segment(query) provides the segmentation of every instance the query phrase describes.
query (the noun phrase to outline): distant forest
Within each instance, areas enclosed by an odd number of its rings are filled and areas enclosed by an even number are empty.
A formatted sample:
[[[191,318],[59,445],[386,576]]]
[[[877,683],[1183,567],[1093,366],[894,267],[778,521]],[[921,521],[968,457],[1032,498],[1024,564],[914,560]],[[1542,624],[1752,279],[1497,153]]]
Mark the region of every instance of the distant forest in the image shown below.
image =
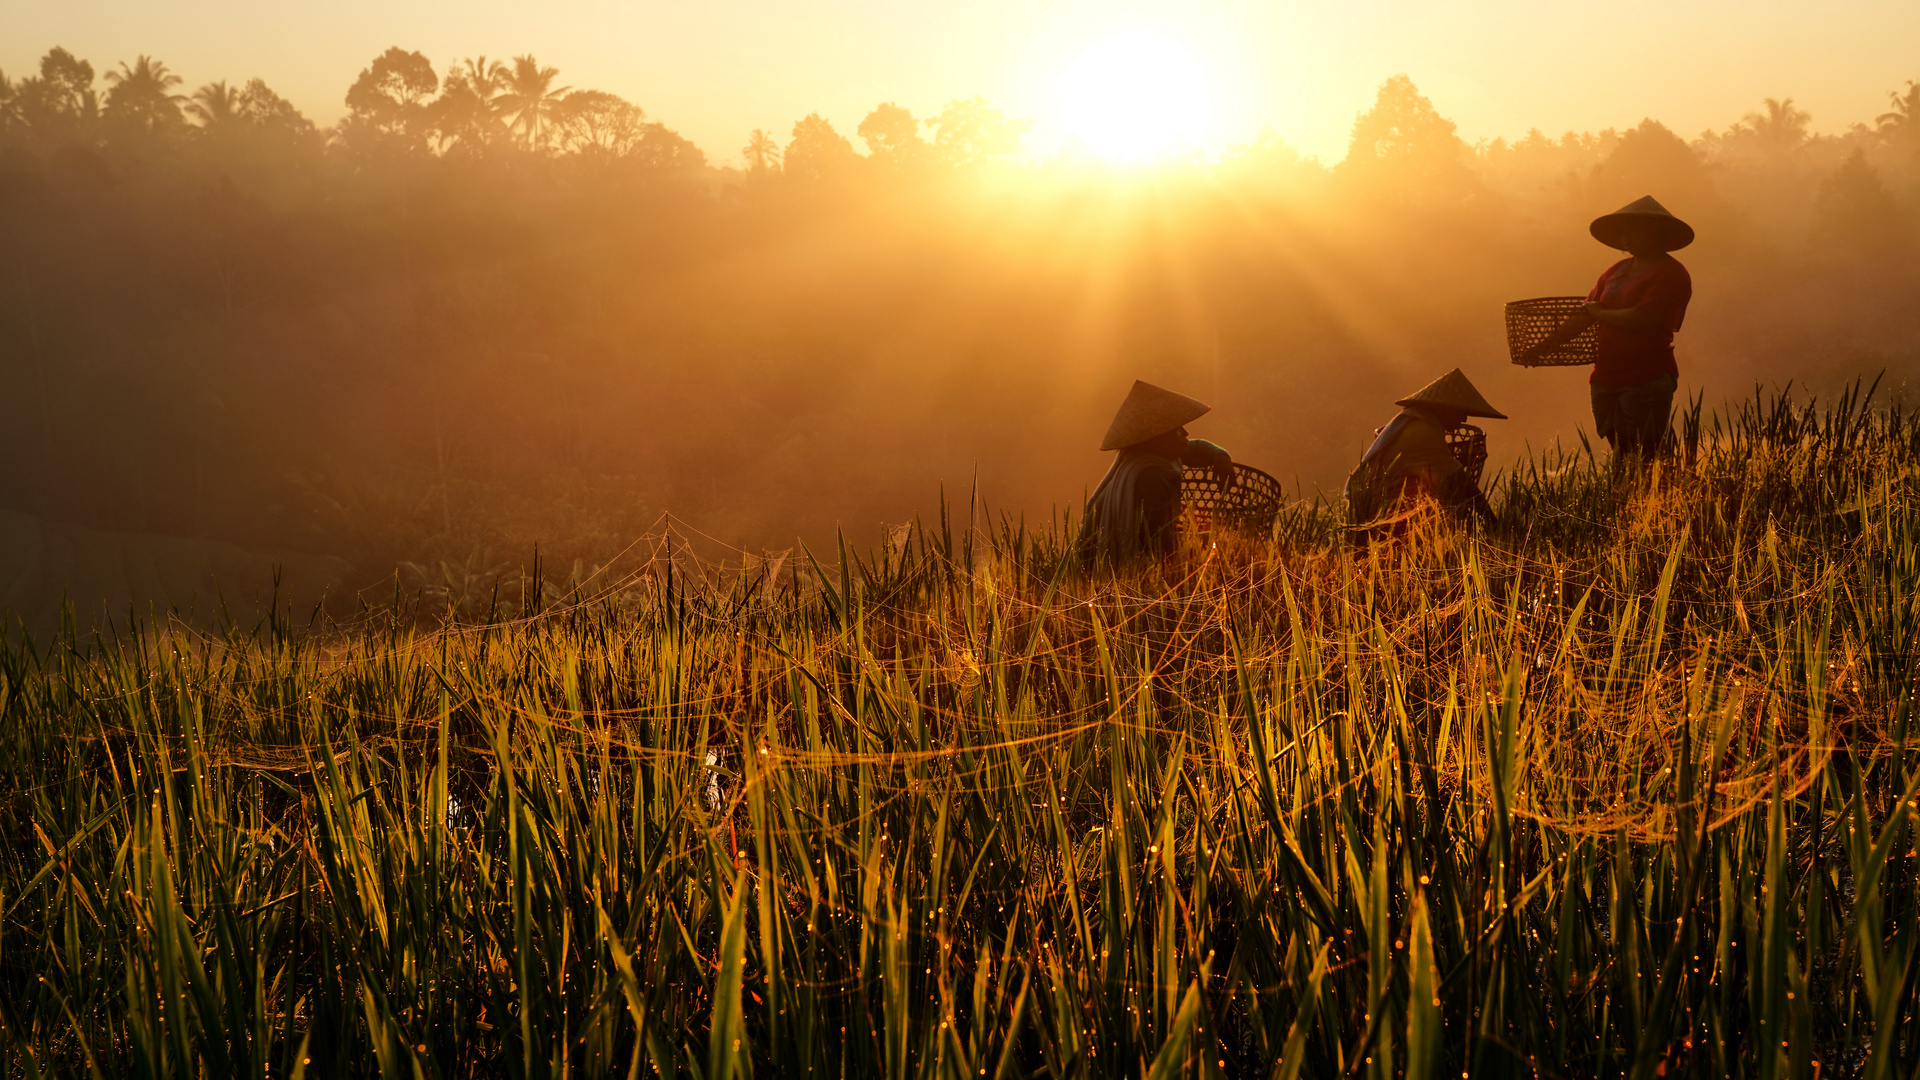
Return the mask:
[[[1790,379],[1819,391],[1885,369],[1896,392],[1920,367],[1916,213],[1920,211],[1920,84],[1889,90],[1888,111],[1826,136],[1785,96],[1690,139],[1649,118],[1629,128],[1469,144],[1405,75],[1387,80],[1332,166],[1267,137],[1219,157],[1124,171],[1072,153],[1036,163],[1020,156],[1023,125],[978,99],[953,101],[929,120],[881,103],[850,134],[811,113],[785,133],[750,132],[741,169],[721,167],[640,105],[566,81],[532,56],[436,63],[398,47],[374,58],[345,91],[346,119],[320,129],[259,78],[195,87],[146,55],[104,71],[56,47],[33,74],[0,84],[0,507],[53,520],[343,556],[371,583],[405,560],[476,565],[522,559],[537,541],[552,559],[605,560],[666,512],[742,548],[831,545],[837,525],[860,544],[947,496],[1033,517],[1073,508],[1107,465],[1097,438],[1132,378],[1149,378],[1217,405],[1194,429],[1305,491],[1334,490],[1397,397],[1458,364],[1515,420],[1489,424],[1495,460],[1588,425],[1583,374],[1512,369],[1501,341],[1502,301],[1584,291],[1613,257],[1585,234],[1590,217],[1650,193],[1696,226],[1694,308],[1680,342],[1683,387],[1712,401]]]

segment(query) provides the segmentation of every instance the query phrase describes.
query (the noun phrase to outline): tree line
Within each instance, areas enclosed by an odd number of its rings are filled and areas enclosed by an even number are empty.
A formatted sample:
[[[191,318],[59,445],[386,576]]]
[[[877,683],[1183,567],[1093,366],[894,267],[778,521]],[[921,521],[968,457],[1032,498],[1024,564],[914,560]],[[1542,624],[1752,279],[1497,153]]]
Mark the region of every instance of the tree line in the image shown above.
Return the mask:
[[[241,131],[303,139],[347,155],[408,154],[467,160],[508,153],[637,163],[661,171],[699,170],[707,165],[705,152],[630,101],[607,91],[560,85],[560,71],[529,54],[502,60],[481,56],[458,60],[441,73],[424,53],[392,47],[371,61],[346,91],[347,114],[336,127],[321,130],[258,77],[236,86],[221,79],[181,93],[185,81],[161,61],[144,54],[97,79],[93,64],[55,46],[40,61],[38,74],[11,80],[0,71],[0,138],[40,146],[134,143],[226,135]],[[1027,126],[975,97],[951,101],[926,121],[893,102],[878,105],[857,127],[866,156],[815,111],[797,121],[784,145],[769,130],[754,129],[742,151],[749,177],[785,174],[803,182],[830,180],[863,163],[888,173],[908,173],[940,165],[965,168],[1017,153]]]
[[[1449,204],[1495,194],[1524,203],[1542,196],[1577,199],[1609,170],[1680,181],[1709,202],[1723,201],[1717,187],[1750,187],[1761,200],[1781,197],[1782,176],[1801,204],[1786,214],[1827,238],[1857,244],[1898,244],[1910,238],[1915,185],[1920,182],[1920,81],[1888,92],[1889,110],[1832,135],[1811,133],[1811,116],[1790,97],[1771,98],[1723,131],[1708,130],[1689,141],[1651,118],[1630,129],[1548,135],[1537,127],[1514,141],[1498,138],[1469,146],[1404,74],[1384,82],[1372,107],[1356,117],[1346,158],[1329,167],[1266,133],[1225,153],[1216,165],[1223,174],[1258,174],[1304,192],[1328,185],[1373,201]],[[250,134],[350,157],[407,155],[465,161],[512,155],[626,163],[656,173],[698,173],[710,165],[702,150],[633,103],[606,91],[560,84],[560,71],[528,54],[502,60],[477,55],[439,70],[424,53],[395,46],[373,59],[345,92],[346,117],[322,130],[262,80],[208,82],[190,93],[164,62],[142,54],[97,78],[93,64],[55,46],[42,57],[37,74],[11,80],[0,71],[0,142],[42,148],[120,145],[142,150],[158,142]],[[771,130],[754,129],[740,151],[748,181],[782,176],[798,185],[822,185],[861,174],[898,178],[1001,161],[1019,153],[1029,126],[975,97],[951,101],[927,120],[890,101],[874,108],[855,129],[865,154],[816,111],[795,122],[784,144]]]

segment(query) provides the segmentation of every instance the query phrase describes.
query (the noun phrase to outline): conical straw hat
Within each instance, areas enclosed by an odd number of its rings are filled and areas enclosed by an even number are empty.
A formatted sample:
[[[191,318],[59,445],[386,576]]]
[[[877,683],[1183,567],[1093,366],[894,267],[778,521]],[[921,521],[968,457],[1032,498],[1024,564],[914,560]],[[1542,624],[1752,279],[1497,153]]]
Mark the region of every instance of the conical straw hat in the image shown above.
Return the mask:
[[[1651,196],[1645,196],[1612,213],[1596,218],[1590,225],[1590,233],[1604,245],[1626,251],[1624,240],[1627,230],[1637,224],[1645,224],[1653,227],[1661,249],[1669,252],[1683,248],[1693,242],[1695,235],[1690,225],[1673,215]]]
[[[1100,450],[1113,450],[1136,444],[1176,429],[1210,411],[1210,406],[1193,399],[1141,381],[1136,381],[1114,418],[1101,444]]]
[[[1493,408],[1470,382],[1460,369],[1455,368],[1418,391],[1394,402],[1401,406],[1422,405],[1461,412],[1467,415],[1503,419],[1508,418]]]

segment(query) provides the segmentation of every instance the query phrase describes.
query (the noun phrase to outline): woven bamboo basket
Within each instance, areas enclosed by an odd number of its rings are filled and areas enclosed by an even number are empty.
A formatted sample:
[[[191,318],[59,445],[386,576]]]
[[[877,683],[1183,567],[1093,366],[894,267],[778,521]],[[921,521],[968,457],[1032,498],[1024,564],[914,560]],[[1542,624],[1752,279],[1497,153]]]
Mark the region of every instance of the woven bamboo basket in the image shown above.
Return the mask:
[[[1581,366],[1594,363],[1597,357],[1597,324],[1590,325],[1572,340],[1531,360],[1522,359],[1525,351],[1545,338],[1579,310],[1585,301],[1583,297],[1543,297],[1511,302],[1504,306],[1508,348],[1512,363],[1523,366]]]
[[[1284,492],[1278,480],[1263,471],[1245,464],[1235,463],[1232,484],[1224,489],[1210,469],[1186,469],[1181,486],[1183,523],[1200,532],[1216,527],[1231,528],[1262,533],[1272,528],[1284,500]]]
[[[1446,432],[1445,440],[1449,449],[1475,484],[1479,484],[1488,455],[1485,430],[1470,424],[1463,424]]]

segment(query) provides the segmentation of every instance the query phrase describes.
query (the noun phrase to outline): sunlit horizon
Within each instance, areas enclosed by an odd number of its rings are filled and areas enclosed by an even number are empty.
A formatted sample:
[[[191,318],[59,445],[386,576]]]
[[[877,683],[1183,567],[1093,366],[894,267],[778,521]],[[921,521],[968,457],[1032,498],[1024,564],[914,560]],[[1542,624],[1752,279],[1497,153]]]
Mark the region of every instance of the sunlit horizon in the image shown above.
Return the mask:
[[[1091,46],[1147,27],[1161,27],[1213,80],[1214,121],[1197,148],[1207,157],[1266,133],[1327,164],[1342,159],[1353,120],[1385,78],[1406,72],[1472,143],[1528,133],[1625,129],[1650,116],[1687,137],[1732,124],[1766,97],[1792,97],[1812,114],[1814,132],[1835,133],[1886,110],[1886,91],[1920,75],[1909,43],[1920,39],[1920,6],[1883,0],[1829,5],[1815,21],[1790,4],[1676,3],[1622,13],[1661,28],[1624,54],[1595,42],[1585,20],[1503,1],[1441,7],[1391,0],[1314,9],[1224,0],[1180,6],[991,0],[955,9],[923,10],[865,0],[826,8],[788,8],[745,2],[651,9],[559,4],[533,18],[506,2],[344,0],[327,8],[262,10],[223,0],[186,0],[160,9],[117,0],[32,4],[4,3],[0,69],[13,79],[29,74],[48,47],[63,46],[104,72],[144,54],[164,62],[192,87],[261,77],[317,123],[330,126],[345,114],[343,91],[371,60],[392,45],[425,53],[442,73],[464,57],[532,54],[560,70],[564,83],[617,93],[701,147],[716,165],[738,165],[749,133],[760,128],[784,138],[794,122],[816,111],[850,138],[861,119],[880,102],[897,102],[925,121],[949,101],[983,97],[995,109],[1033,124],[1024,150],[1042,160],[1081,137],[1057,115],[1061,78]]]

